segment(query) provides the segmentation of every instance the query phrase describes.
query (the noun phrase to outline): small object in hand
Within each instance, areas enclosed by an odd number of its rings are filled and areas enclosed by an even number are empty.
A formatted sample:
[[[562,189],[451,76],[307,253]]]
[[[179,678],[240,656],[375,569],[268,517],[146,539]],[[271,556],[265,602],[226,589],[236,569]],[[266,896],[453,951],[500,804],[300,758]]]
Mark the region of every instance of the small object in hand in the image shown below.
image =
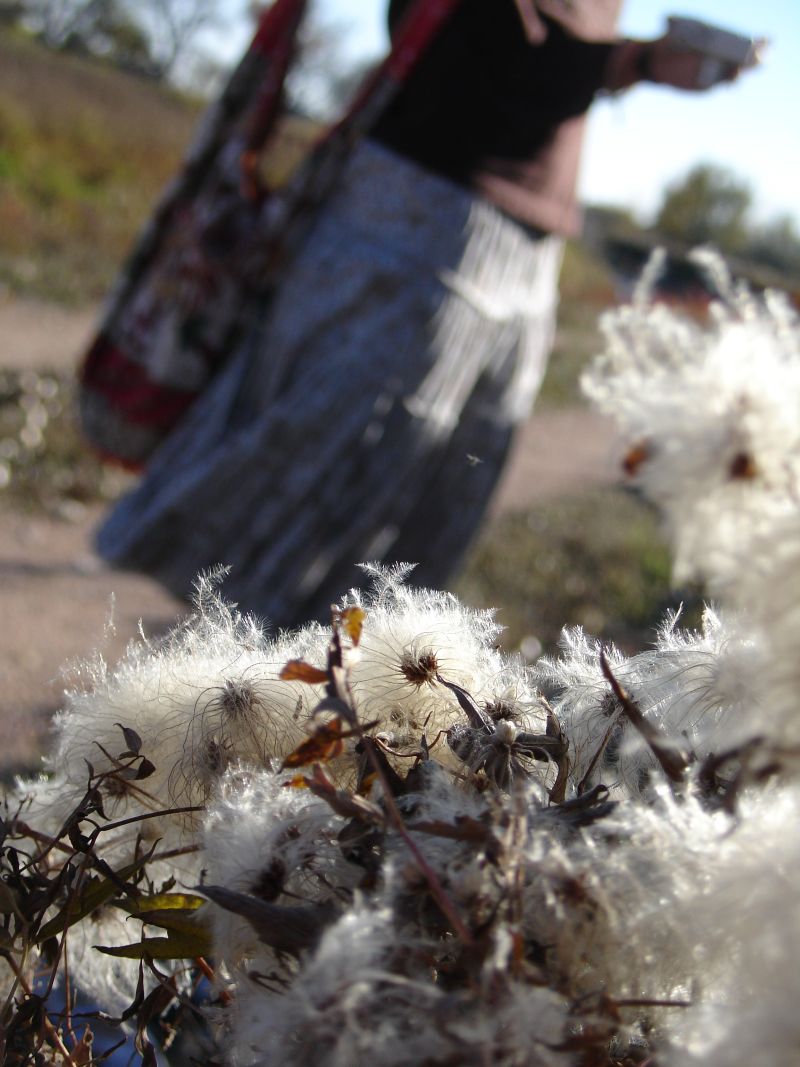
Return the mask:
[[[698,88],[703,89],[730,78],[741,69],[757,66],[762,60],[767,43],[766,39],[746,36],[696,19],[674,16],[669,16],[667,39],[675,48],[691,50],[705,57],[698,79]]]

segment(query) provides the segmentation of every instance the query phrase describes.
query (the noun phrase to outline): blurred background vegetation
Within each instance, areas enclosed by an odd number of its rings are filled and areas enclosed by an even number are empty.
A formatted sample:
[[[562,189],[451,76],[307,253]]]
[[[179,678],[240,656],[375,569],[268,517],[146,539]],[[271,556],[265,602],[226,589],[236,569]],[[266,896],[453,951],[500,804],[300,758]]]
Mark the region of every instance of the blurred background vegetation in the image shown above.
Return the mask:
[[[104,62],[68,53],[54,53],[22,31],[0,30],[0,283],[12,291],[62,303],[78,304],[100,299],[107,290],[137,228],[143,222],[161,188],[175,172],[200,111],[199,103],[155,82],[119,70]]]
[[[196,62],[189,89],[177,90],[171,75],[182,55],[183,43],[155,55],[146,22],[130,20],[137,7],[94,2],[75,5],[87,17],[70,27],[48,23],[45,16],[58,5],[0,2],[0,300],[37,300],[76,306],[94,304],[107,292],[139,226],[146,219],[162,187],[176,171],[203,106],[196,85],[213,83],[216,73]],[[484,532],[457,584],[457,591],[472,604],[497,607],[507,631],[504,643],[531,656],[553,648],[562,624],[578,624],[633,649],[648,640],[656,620],[676,598],[668,593],[668,559],[654,516],[633,496],[619,490],[551,502],[494,520]],[[582,365],[599,350],[598,315],[626,292],[655,244],[665,244],[670,256],[662,295],[685,303],[691,313],[702,314],[709,295],[685,255],[698,242],[714,242],[754,285],[775,284],[800,293],[800,239],[790,218],[752,224],[750,190],[734,175],[710,165],[697,167],[667,191],[654,225],[645,228],[619,209],[591,208],[584,241],[570,244],[564,266],[558,337],[539,408],[580,404],[577,381]],[[85,449],[72,420],[73,383],[68,376],[44,369],[37,373],[0,372],[0,483],[6,507],[43,509],[68,518],[70,504],[113,499],[127,484],[125,477],[99,464]],[[199,5],[208,21],[215,15],[211,4]],[[342,93],[352,85],[334,71]],[[139,8],[152,14],[158,3]]]

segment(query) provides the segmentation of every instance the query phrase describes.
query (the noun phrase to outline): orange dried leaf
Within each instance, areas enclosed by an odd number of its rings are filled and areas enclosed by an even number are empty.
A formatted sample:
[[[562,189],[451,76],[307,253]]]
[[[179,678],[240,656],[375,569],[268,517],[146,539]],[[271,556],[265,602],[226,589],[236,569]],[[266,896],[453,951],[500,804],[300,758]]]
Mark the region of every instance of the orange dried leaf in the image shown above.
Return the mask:
[[[376,772],[372,771],[365,774],[364,775],[359,782],[357,791],[360,796],[368,796],[377,777]]]
[[[758,468],[753,458],[747,452],[738,452],[731,461],[729,467],[729,475],[732,480],[752,480],[758,476]]]
[[[303,774],[298,774],[288,781],[284,783],[284,787],[287,788],[304,789],[309,787],[309,781]]]
[[[512,953],[511,960],[513,973],[519,976],[526,956],[526,947],[525,940],[519,930],[512,931]]]
[[[342,721],[337,718],[318,727],[314,734],[301,743],[295,750],[286,757],[282,765],[282,769],[300,767],[311,763],[326,762],[340,755],[344,748],[342,738]]]
[[[282,669],[279,676],[281,680],[298,681],[310,684],[320,684],[328,681],[327,671],[315,667],[301,660],[289,660]]]
[[[624,472],[629,476],[634,476],[645,461],[650,458],[651,450],[647,442],[643,441],[632,446],[623,458],[622,465]]]
[[[342,611],[341,617],[343,629],[351,641],[354,646],[358,645],[361,635],[366,614],[364,610],[358,607],[350,607]]]

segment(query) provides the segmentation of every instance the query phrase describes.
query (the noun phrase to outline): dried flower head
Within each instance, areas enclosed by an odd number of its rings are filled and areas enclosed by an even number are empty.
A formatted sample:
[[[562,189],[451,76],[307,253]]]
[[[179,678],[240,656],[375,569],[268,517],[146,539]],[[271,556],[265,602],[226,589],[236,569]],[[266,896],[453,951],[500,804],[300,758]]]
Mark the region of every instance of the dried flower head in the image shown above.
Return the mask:
[[[437,675],[439,671],[439,665],[435,652],[431,649],[425,649],[417,652],[410,650],[405,650],[401,657],[399,665],[399,672],[412,686],[419,687],[427,684],[431,686],[435,684]]]

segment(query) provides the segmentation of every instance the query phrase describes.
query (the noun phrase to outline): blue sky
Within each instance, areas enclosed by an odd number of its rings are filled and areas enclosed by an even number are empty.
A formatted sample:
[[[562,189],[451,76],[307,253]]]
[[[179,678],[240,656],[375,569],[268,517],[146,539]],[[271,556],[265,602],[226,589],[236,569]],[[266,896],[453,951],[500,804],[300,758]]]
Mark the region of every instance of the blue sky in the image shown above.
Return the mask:
[[[694,163],[707,160],[727,165],[752,185],[756,203],[764,215],[789,212],[800,226],[800,34],[800,2],[796,0],[760,0],[756,3],[739,0],[707,0],[680,6],[676,11],[770,40],[763,65],[734,84],[718,87],[702,97],[641,86],[614,100],[595,104],[586,145],[581,191],[586,199],[623,203],[644,213],[658,204],[664,183],[683,174]],[[620,29],[631,36],[656,36],[675,9],[657,0],[626,0]]]
[[[643,86],[594,106],[586,144],[580,190],[584,200],[625,205],[644,217],[658,205],[665,185],[702,160],[727,166],[751,185],[759,213],[766,217],[781,213],[791,213],[800,227],[800,37],[800,0],[696,0],[674,7],[659,0],[625,0],[620,30],[630,36],[658,36],[666,25],[667,14],[686,14],[770,40],[763,66],[732,85],[718,87],[702,97]],[[316,7],[325,20],[340,25],[342,46],[355,58],[378,53],[385,47],[384,14],[387,0],[316,0]]]

